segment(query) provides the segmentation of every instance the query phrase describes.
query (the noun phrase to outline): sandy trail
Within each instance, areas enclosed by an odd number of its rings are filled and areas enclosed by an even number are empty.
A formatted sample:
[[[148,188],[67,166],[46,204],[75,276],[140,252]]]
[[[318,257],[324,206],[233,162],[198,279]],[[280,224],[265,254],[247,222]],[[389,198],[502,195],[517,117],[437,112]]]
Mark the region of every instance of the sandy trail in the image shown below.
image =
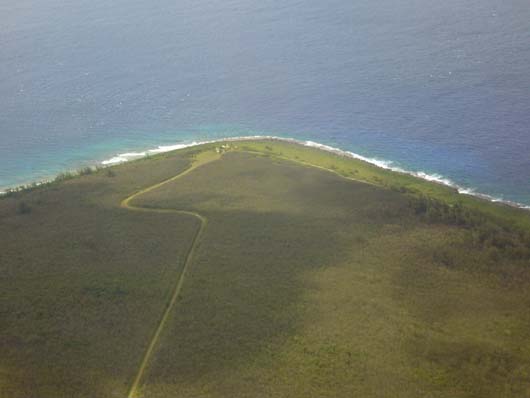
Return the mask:
[[[137,372],[127,394],[127,398],[133,398],[137,397],[137,391],[151,357],[159,340],[161,334],[177,300],[183,285],[186,274],[193,260],[194,254],[203,234],[207,224],[207,219],[203,216],[195,212],[182,210],[164,209],[155,209],[135,206],[130,204],[132,201],[142,195],[157,189],[167,184],[185,176],[197,168],[220,158],[219,156],[203,159],[196,159],[189,168],[175,176],[137,192],[123,200],[120,204],[120,207],[133,211],[185,215],[194,217],[200,221],[200,226],[194,237],[191,245],[188,251],[183,268],[177,280],[170,299],[147,347],[143,356]]]
[[[222,154],[216,154],[215,156],[196,159],[189,168],[175,176],[139,191],[128,197],[121,202],[120,207],[135,211],[159,213],[166,213],[193,216],[200,221],[200,226],[194,238],[187,254],[184,266],[177,280],[169,302],[150,341],[142,359],[135,377],[128,391],[127,398],[137,398],[138,387],[157,344],[165,325],[181,291],[186,274],[193,260],[194,254],[200,240],[207,224],[207,219],[198,213],[184,210],[139,207],[130,204],[132,200],[142,195],[157,189],[171,182],[183,177],[199,167],[221,158]],[[306,167],[312,167],[333,173],[345,179],[376,186],[373,183],[345,176],[334,170],[299,160],[295,160],[279,156],[278,157],[284,160],[299,164]],[[262,152],[245,150],[240,152],[245,152],[257,155],[264,156]]]

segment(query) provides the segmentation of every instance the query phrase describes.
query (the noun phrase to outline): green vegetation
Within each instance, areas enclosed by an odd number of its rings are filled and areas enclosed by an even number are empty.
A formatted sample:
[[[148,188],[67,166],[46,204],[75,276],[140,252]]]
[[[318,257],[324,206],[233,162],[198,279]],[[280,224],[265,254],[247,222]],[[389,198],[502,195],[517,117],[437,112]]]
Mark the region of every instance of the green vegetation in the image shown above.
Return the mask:
[[[176,215],[169,219],[163,215],[135,213],[119,208],[120,200],[141,188],[174,175],[190,165],[186,156],[176,154],[158,158],[155,170],[147,160],[118,167],[114,178],[108,178],[103,170],[84,176],[37,187],[29,191],[17,192],[0,200],[0,235],[2,239],[0,254],[0,397],[11,398],[109,397],[124,396],[148,341],[167,301],[167,295],[177,277],[198,224],[194,219]],[[31,208],[31,214],[19,214],[22,201]]]
[[[0,397],[125,397],[166,308],[170,310],[138,386],[137,397],[403,397],[527,397],[530,393],[530,299],[530,217],[527,212],[460,195],[449,188],[314,149],[277,141],[241,141],[190,148],[106,169],[83,173],[23,192],[15,192],[0,200],[0,232],[3,238],[0,253]],[[196,249],[174,306],[169,304],[192,244]],[[195,243],[200,221],[184,212],[200,214],[208,223]],[[196,160],[211,160],[177,178]],[[119,207],[130,196],[128,205],[143,211]]]
[[[22,201],[21,201],[17,203],[17,205],[16,210],[17,214],[27,214],[31,212],[31,208],[26,202]]]

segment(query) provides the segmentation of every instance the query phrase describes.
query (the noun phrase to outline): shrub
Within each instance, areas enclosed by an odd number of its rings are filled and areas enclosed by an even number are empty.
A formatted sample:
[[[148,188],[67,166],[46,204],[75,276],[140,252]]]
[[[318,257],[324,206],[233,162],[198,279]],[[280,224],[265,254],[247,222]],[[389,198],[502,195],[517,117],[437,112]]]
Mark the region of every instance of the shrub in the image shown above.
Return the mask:
[[[521,231],[508,225],[487,218],[478,211],[465,208],[460,204],[451,205],[432,198],[422,196],[411,199],[410,206],[414,213],[430,223],[439,223],[449,225],[465,227],[471,231],[472,242],[477,246],[488,251],[492,259],[506,258],[510,259],[519,260],[530,259],[530,235],[525,231]]]
[[[109,177],[115,177],[116,174],[115,173],[111,168],[108,168],[106,172],[106,176]]]
[[[424,217],[426,221],[433,223],[443,223],[451,225],[455,225],[471,227],[480,223],[481,218],[478,214],[474,215],[460,204],[450,205],[441,201],[423,196],[422,196],[411,199],[410,206],[416,214]]]
[[[16,209],[17,214],[23,215],[24,214],[28,214],[31,212],[31,208],[26,202],[22,201],[21,201],[19,202],[18,203]]]
[[[78,170],[78,175],[89,175],[93,173],[95,171],[92,168],[87,166],[87,167],[82,168]]]
[[[436,263],[446,267],[450,268],[455,266],[455,258],[454,253],[453,253],[447,249],[443,248],[445,249],[438,249],[433,251],[432,254],[433,259]]]
[[[4,192],[4,193],[0,195],[0,197],[11,197],[15,195],[16,193],[16,191],[12,189],[9,189]]]
[[[58,182],[63,181],[65,181],[74,178],[74,174],[70,172],[65,172],[61,173],[56,176],[54,181]]]

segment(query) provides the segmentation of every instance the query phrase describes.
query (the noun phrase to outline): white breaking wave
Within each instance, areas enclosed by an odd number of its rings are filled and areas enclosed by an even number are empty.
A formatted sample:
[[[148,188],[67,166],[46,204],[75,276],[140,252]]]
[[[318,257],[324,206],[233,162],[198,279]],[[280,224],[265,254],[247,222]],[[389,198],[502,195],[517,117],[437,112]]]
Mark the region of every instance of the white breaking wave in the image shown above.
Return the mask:
[[[123,153],[102,162],[102,164],[107,165],[109,165],[121,163],[125,162],[146,156],[148,152],[132,152],[128,153]]]
[[[422,171],[410,171],[394,165],[394,162],[375,158],[370,158],[348,151],[322,144],[310,141],[303,142],[290,139],[288,140],[334,153],[339,155],[351,157],[374,165],[378,167],[396,172],[410,175],[432,182],[438,183],[455,189],[460,194],[473,196],[494,202],[506,204],[515,207],[530,210],[530,206],[496,197],[490,195],[477,192],[474,188],[463,187],[447,178],[438,174],[429,174]]]
[[[141,152],[130,152],[117,155],[109,159],[100,162],[104,165],[112,165],[126,162],[132,160],[138,159],[152,154],[157,154],[176,150],[184,148],[199,145],[207,142],[193,142],[188,144],[177,144],[164,146],[160,146],[156,148]]]
[[[429,181],[445,185],[458,189],[459,192],[468,194],[472,192],[473,190],[461,187],[449,179],[437,174],[429,174],[422,171],[410,171],[394,165],[394,162],[375,158],[371,158],[360,155],[353,152],[343,150],[326,145],[310,141],[305,141],[300,143],[340,155],[354,158],[369,163],[378,167],[400,173],[408,174]]]
[[[473,188],[464,187],[441,175],[437,174],[431,174],[421,171],[411,171],[395,165],[395,163],[391,161],[375,158],[370,158],[359,154],[309,140],[303,141],[292,138],[279,137],[277,136],[255,135],[253,136],[239,136],[203,141],[195,141],[185,144],[178,144],[163,146],[141,152],[123,153],[102,162],[103,165],[109,165],[118,164],[150,155],[211,143],[222,142],[260,140],[274,140],[299,144],[304,146],[316,148],[342,156],[348,157],[363,161],[376,166],[380,168],[414,176],[424,180],[441,184],[453,188],[460,194],[473,196],[494,202],[503,203],[515,207],[530,210],[530,206],[496,197],[478,192]]]
[[[395,163],[391,161],[375,158],[370,158],[359,154],[309,140],[303,141],[292,138],[287,138],[275,136],[257,135],[252,136],[239,136],[203,141],[195,141],[188,143],[184,143],[169,145],[165,145],[139,152],[130,152],[119,154],[108,159],[101,161],[101,165],[110,166],[152,155],[205,144],[221,142],[261,140],[274,140],[298,144],[319,149],[342,156],[353,158],[376,166],[380,168],[410,175],[429,181],[441,184],[453,188],[460,194],[473,196],[494,202],[503,203],[515,207],[530,210],[530,205],[523,204],[507,200],[478,192],[475,189],[461,186],[449,179],[439,174],[431,174],[420,171],[415,171],[407,170],[395,165]],[[0,191],[0,196],[6,194],[7,192]],[[25,187],[21,187],[13,189],[17,191]],[[39,185],[48,181],[43,181],[36,184]]]

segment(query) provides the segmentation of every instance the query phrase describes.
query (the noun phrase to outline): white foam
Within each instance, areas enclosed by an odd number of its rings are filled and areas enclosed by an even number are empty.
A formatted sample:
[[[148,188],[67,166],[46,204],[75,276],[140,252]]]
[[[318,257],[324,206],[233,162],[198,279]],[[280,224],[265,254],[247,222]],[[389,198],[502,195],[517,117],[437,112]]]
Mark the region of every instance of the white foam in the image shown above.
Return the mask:
[[[163,153],[185,148],[199,145],[214,141],[194,142],[196,141],[186,144],[179,144],[160,146],[156,148],[140,152],[131,152],[119,154],[109,159],[101,161],[101,164],[106,165],[113,165],[126,162],[132,160],[138,159],[152,154],[156,154]]]
[[[127,153],[119,154],[118,155],[107,160],[100,162],[104,165],[110,165],[117,164],[125,162],[143,157],[147,155],[147,152],[131,152]]]
[[[455,189],[459,194],[472,196],[498,203],[506,204],[515,207],[523,209],[530,210],[530,206],[496,197],[486,194],[478,192],[473,188],[464,187],[441,175],[437,174],[431,174],[421,171],[410,171],[394,165],[394,162],[375,158],[370,158],[348,151],[311,141],[300,141],[292,139],[287,139],[272,137],[274,139],[293,142],[320,149],[340,155],[354,158],[374,165],[378,167],[396,172],[410,175],[432,182],[438,183]]]
[[[210,143],[252,140],[274,140],[299,144],[309,147],[312,147],[339,155],[348,157],[363,161],[383,169],[410,175],[432,182],[438,183],[453,188],[460,194],[473,196],[495,202],[503,203],[512,206],[528,210],[530,210],[530,206],[506,200],[489,195],[477,192],[474,188],[464,187],[439,174],[430,174],[423,171],[411,171],[395,165],[395,163],[391,161],[375,158],[370,158],[359,154],[309,140],[305,141],[275,136],[253,135],[255,136],[239,136],[206,141],[196,141],[185,144],[178,144],[162,146],[142,152],[135,152],[120,154],[100,163],[107,165],[111,165],[125,162],[152,154],[156,154]]]
[[[394,162],[375,158],[371,158],[360,155],[353,152],[343,150],[326,145],[317,143],[310,141],[303,142],[303,144],[337,154],[354,158],[374,165],[381,168],[401,173],[409,174],[422,179],[460,189],[464,192],[470,192],[473,190],[460,187],[455,183],[449,179],[438,174],[431,174],[421,171],[410,171],[394,165]]]
[[[380,159],[367,157],[348,151],[311,141],[300,141],[292,139],[285,139],[277,137],[270,137],[273,139],[294,142],[334,153],[339,155],[351,157],[374,165],[378,167],[400,173],[408,174],[428,181],[438,183],[455,189],[459,194],[472,196],[498,203],[501,203],[526,210],[530,210],[530,206],[496,197],[490,195],[477,192],[474,188],[464,187],[441,175],[437,174],[431,174],[421,171],[410,171],[394,165],[394,162]]]
[[[199,142],[191,142],[193,143],[185,144],[176,144],[172,145],[160,146],[158,148],[149,150],[147,152],[151,154],[163,153],[185,148],[187,147],[199,145],[201,143]]]
[[[275,136],[257,135],[251,136],[238,136],[205,141],[195,141],[188,143],[182,143],[170,145],[165,145],[139,152],[130,152],[119,154],[111,158],[102,161],[101,165],[110,166],[141,158],[153,154],[157,154],[205,144],[220,142],[247,141],[256,140],[274,140],[297,144],[315,148],[336,154],[340,156],[348,157],[363,161],[383,169],[414,176],[429,181],[437,183],[454,188],[459,193],[465,195],[469,195],[494,202],[503,203],[515,207],[527,210],[530,210],[530,205],[518,203],[478,192],[474,188],[464,187],[457,184],[451,180],[439,174],[431,174],[421,171],[412,171],[401,168],[391,161],[375,158],[371,158],[352,152],[312,141],[302,141],[295,139]],[[11,189],[17,191],[25,189],[28,186],[22,186]],[[7,194],[10,190],[6,191],[0,191],[0,196]],[[40,181],[35,184],[40,185],[50,181]]]
[[[421,171],[413,173],[418,177],[424,179],[428,181],[434,182],[449,186],[456,187],[456,184],[449,179],[442,176],[438,174],[428,174],[424,172]]]

